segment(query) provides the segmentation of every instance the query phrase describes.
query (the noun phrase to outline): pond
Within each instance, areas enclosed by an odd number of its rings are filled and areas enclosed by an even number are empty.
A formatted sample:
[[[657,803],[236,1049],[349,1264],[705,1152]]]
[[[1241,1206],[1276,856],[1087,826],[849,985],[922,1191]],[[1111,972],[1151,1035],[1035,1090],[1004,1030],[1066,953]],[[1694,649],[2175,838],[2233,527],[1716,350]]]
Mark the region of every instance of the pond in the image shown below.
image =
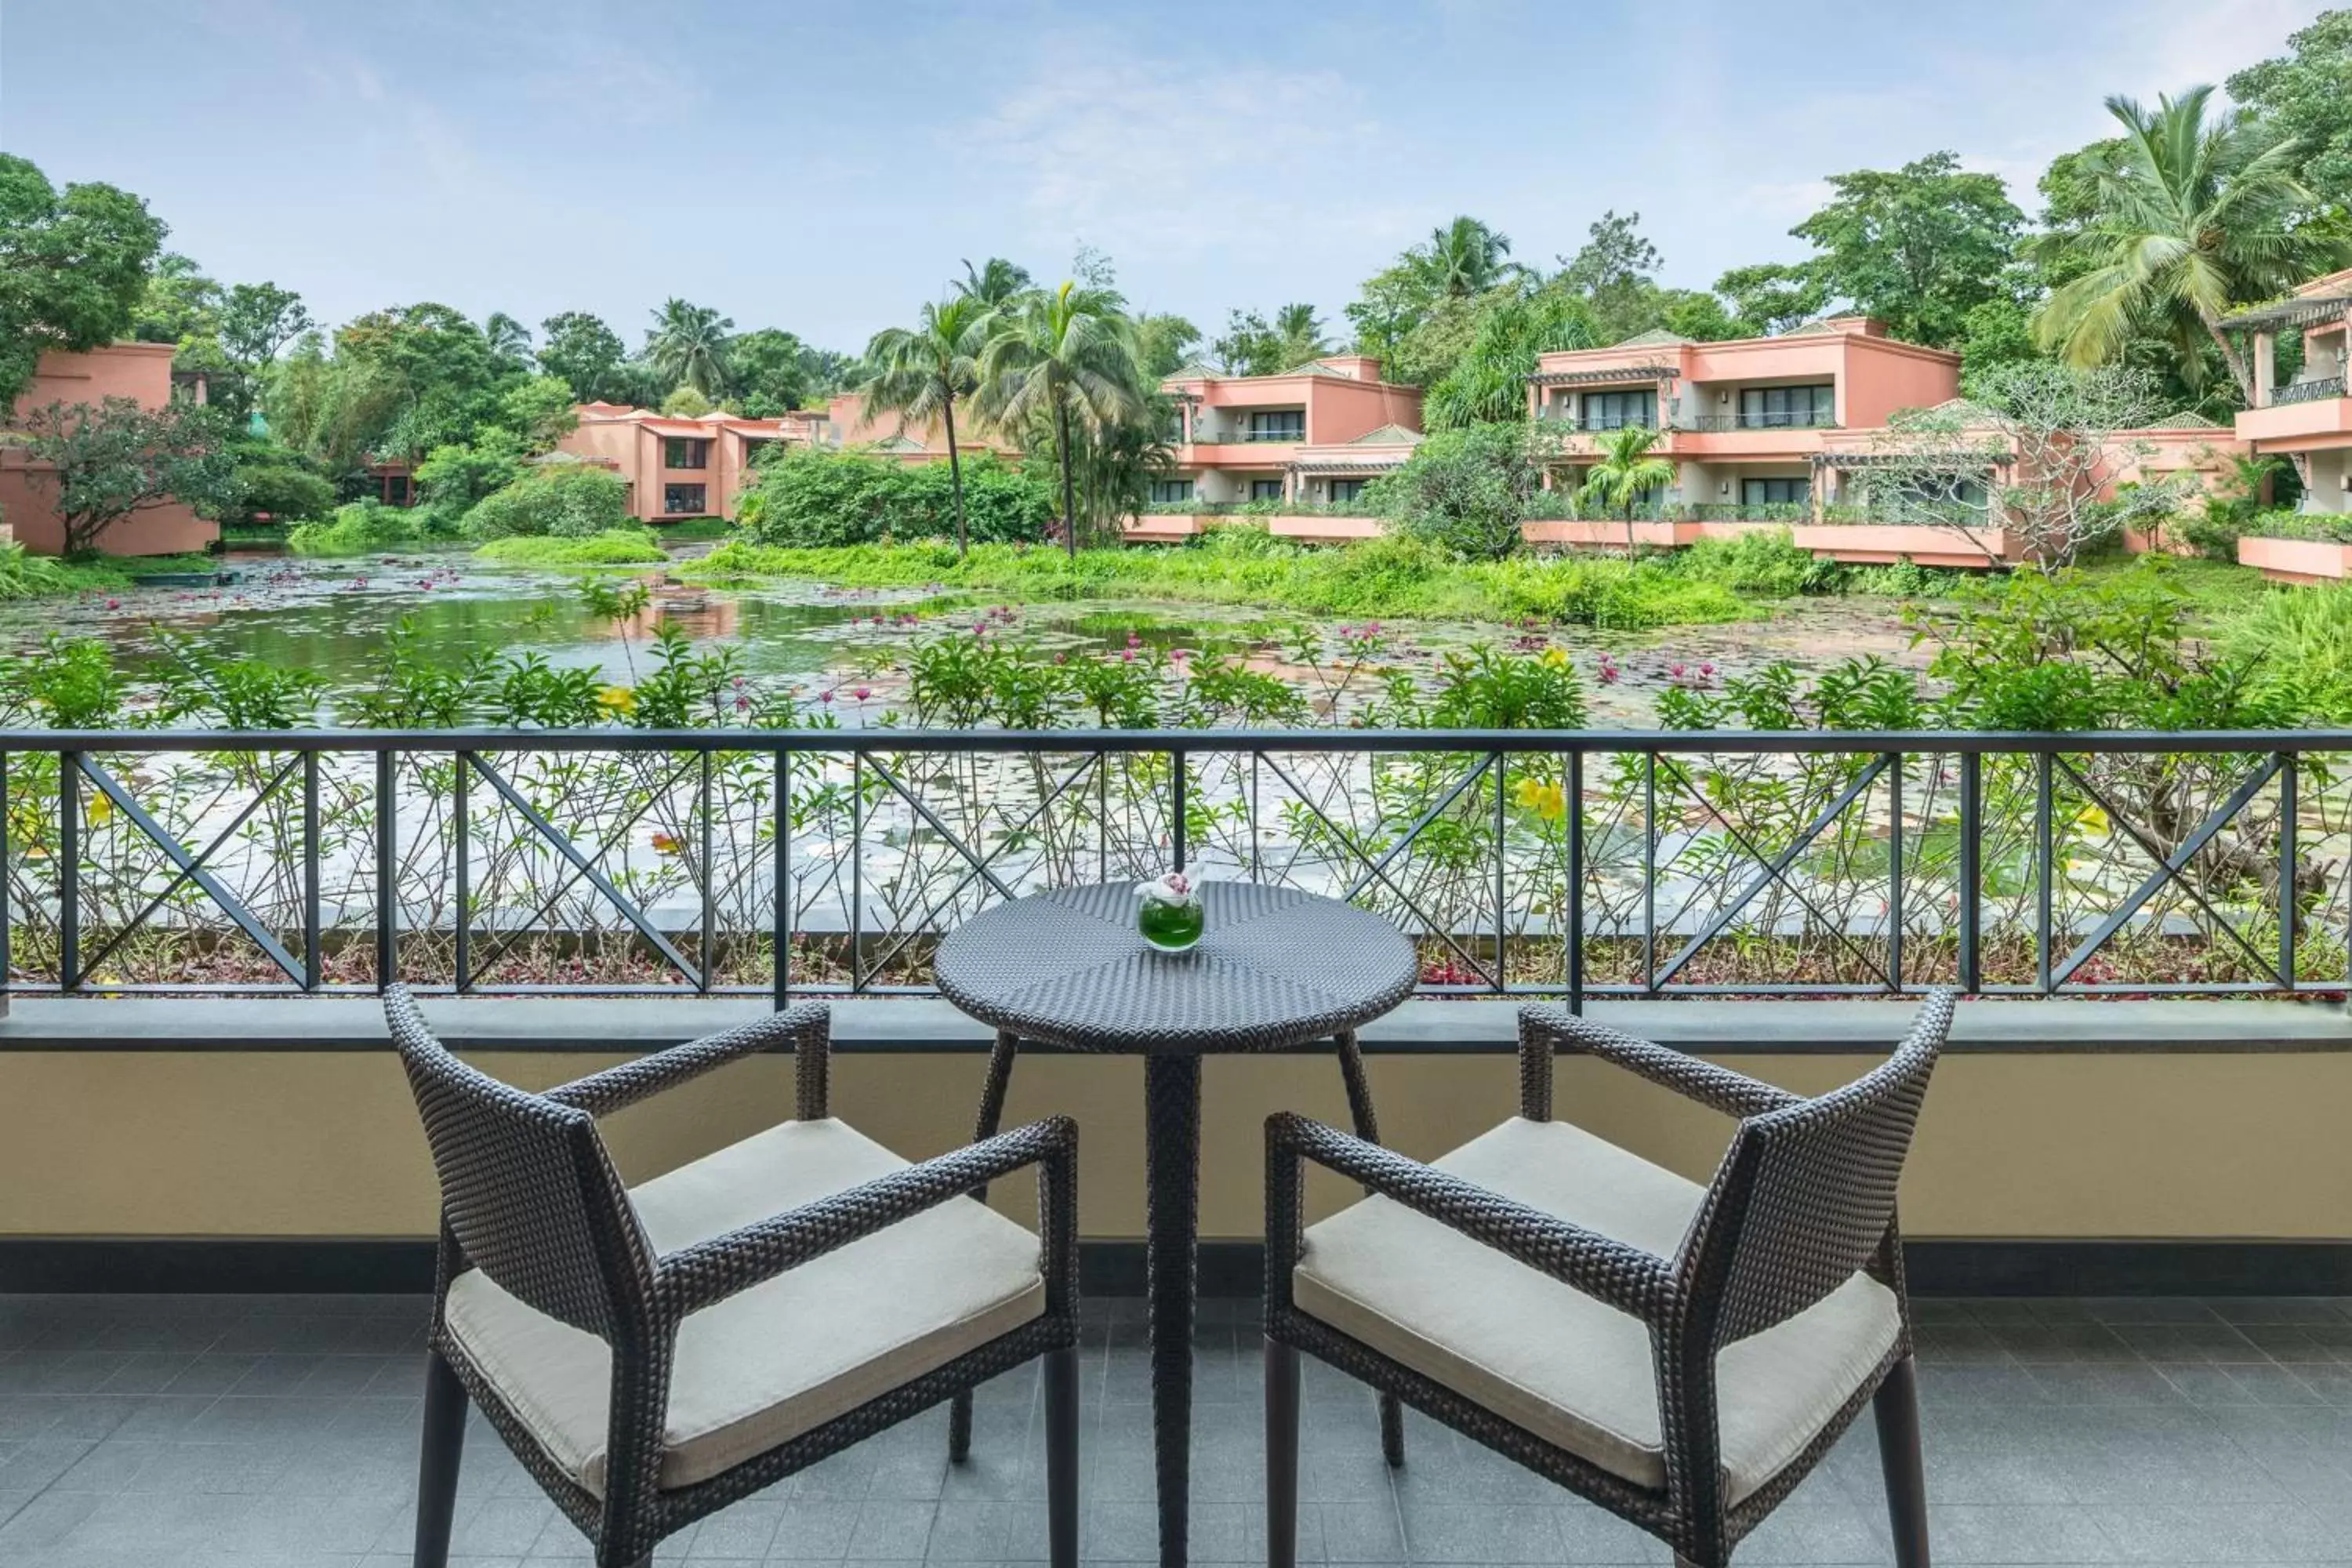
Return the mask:
[[[108,641],[134,674],[156,672],[181,645],[205,662],[246,658],[316,671],[337,691],[368,680],[389,633],[404,619],[446,658],[482,649],[539,653],[556,667],[593,667],[610,681],[629,683],[645,670],[647,642],[658,625],[674,626],[698,644],[732,647],[746,676],[821,688],[863,676],[885,701],[897,687],[889,668],[911,639],[983,619],[1055,650],[1158,647],[1246,658],[1277,673],[1290,673],[1285,653],[1306,632],[1328,644],[1346,628],[1338,621],[1194,604],[1135,602],[996,606],[961,592],[842,588],[809,581],[708,588],[676,583],[659,567],[635,572],[654,592],[648,610],[623,626],[594,615],[581,598],[581,573],[482,565],[457,550],[336,561],[234,556],[224,564],[240,579],[224,587],[151,586],[68,601],[0,605],[0,646],[22,651],[55,631]],[[1618,674],[1587,683],[1596,726],[1649,727],[1658,689],[1703,668],[1715,680],[1781,658],[1810,669],[1864,653],[1915,666],[1922,662],[1887,600],[1792,601],[1766,620],[1633,633],[1452,623],[1392,623],[1383,626],[1386,660],[1429,668],[1451,650],[1498,643],[1566,647],[1591,676],[1607,652]]]

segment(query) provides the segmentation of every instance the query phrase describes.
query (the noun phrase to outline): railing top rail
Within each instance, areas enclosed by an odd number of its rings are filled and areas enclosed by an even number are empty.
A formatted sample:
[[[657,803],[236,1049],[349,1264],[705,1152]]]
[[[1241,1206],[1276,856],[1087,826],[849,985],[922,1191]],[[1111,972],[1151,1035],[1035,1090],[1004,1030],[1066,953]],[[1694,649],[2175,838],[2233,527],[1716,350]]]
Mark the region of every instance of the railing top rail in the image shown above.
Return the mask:
[[[0,754],[76,752],[316,752],[350,753],[498,752],[1470,752],[1524,753],[1706,752],[1857,754],[1894,752],[1956,754],[2227,753],[2352,751],[2352,730],[2019,731],[1685,731],[1339,729],[968,730],[820,729],[557,729],[200,731],[173,730],[0,730]]]

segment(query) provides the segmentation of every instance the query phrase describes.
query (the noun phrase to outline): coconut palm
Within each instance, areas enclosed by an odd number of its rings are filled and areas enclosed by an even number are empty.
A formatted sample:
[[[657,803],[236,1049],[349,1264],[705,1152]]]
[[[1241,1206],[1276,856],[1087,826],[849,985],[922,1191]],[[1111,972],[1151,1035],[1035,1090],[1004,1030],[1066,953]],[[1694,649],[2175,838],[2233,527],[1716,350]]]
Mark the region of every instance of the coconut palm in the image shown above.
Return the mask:
[[[1525,269],[1507,259],[1511,240],[1481,221],[1463,215],[1432,232],[1428,245],[1418,256],[1419,268],[1436,292],[1457,298],[1477,294],[1520,275]]]
[[[483,323],[483,335],[491,352],[500,359],[518,364],[527,363],[531,355],[531,337],[528,329],[516,319],[502,311],[493,311]]]
[[[1662,488],[1674,479],[1674,468],[1667,460],[1650,454],[1660,434],[1651,426],[1629,424],[1601,437],[1597,461],[1589,471],[1580,491],[1580,500],[1622,509],[1629,555],[1634,552],[1633,513],[1635,505],[1645,493]]]
[[[1273,329],[1281,341],[1281,368],[1287,370],[1335,353],[1335,346],[1323,334],[1323,325],[1311,303],[1297,302],[1282,306],[1274,317]]]
[[[966,277],[953,286],[961,297],[971,299],[990,309],[1003,308],[1034,287],[1028,270],[1003,258],[992,257],[977,268],[967,258],[963,262]]]
[[[902,431],[908,420],[927,424],[936,416],[943,425],[950,461],[960,558],[969,548],[956,433],[955,408],[958,398],[970,395],[979,385],[979,357],[986,343],[995,312],[973,295],[966,293],[923,306],[915,328],[889,328],[873,336],[865,354],[875,374],[859,390],[868,414],[889,413],[900,416]]]
[[[647,338],[646,356],[656,374],[673,385],[688,385],[708,397],[716,398],[725,392],[730,380],[726,356],[726,342],[735,323],[716,310],[672,298],[653,313],[655,324]]]
[[[2285,292],[2300,281],[2344,264],[2347,247],[2336,222],[2307,217],[2319,202],[2295,174],[2303,149],[2294,140],[2274,141],[2250,117],[2207,113],[2211,86],[2198,86],[2177,99],[2161,97],[2153,113],[2129,97],[2109,97],[2105,104],[2125,132],[2115,142],[2085,153],[2081,163],[2095,183],[2097,215],[2079,230],[2048,236],[2037,247],[2048,263],[2088,268],[2054,292],[2034,320],[2037,340],[2079,367],[2114,361],[2137,332],[2156,332],[2175,346],[2183,380],[2193,387],[2203,378],[2201,339],[2216,346],[2249,405],[2254,395],[2251,369],[2220,326],[2231,309]]]
[[[981,355],[982,409],[999,427],[1018,428],[1050,419],[1062,480],[1064,528],[1071,560],[1075,563],[1078,517],[1075,500],[1072,421],[1099,427],[1135,416],[1141,409],[1136,335],[1118,294],[1066,281],[1053,291],[1030,293],[1013,309],[997,314],[996,326]]]

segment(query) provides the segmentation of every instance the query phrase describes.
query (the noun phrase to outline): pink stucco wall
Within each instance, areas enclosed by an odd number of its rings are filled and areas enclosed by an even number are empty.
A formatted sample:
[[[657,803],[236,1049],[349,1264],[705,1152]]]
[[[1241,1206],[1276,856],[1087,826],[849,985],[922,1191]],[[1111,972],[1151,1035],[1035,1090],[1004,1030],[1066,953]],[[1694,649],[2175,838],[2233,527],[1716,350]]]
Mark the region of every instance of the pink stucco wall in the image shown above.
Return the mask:
[[[15,420],[54,403],[97,404],[109,397],[129,397],[147,408],[161,408],[170,400],[173,344],[118,343],[84,353],[50,353],[41,355],[32,382],[13,410]],[[32,462],[20,450],[0,446],[0,521],[17,542],[38,553],[59,553],[64,548],[64,529],[54,509],[55,491],[47,465]],[[144,510],[117,523],[103,535],[100,545],[106,552],[126,555],[171,554],[202,550],[218,538],[217,523],[197,517],[188,507],[175,502]]]
[[[578,405],[579,424],[558,443],[558,450],[608,465],[629,485],[629,513],[639,521],[656,524],[694,516],[731,516],[738,498],[750,479],[751,457],[759,445],[772,440],[806,444],[808,421],[803,419],[669,418],[652,411],[606,404]],[[709,441],[708,465],[700,469],[666,468],[666,441],[671,437]],[[706,508],[699,513],[669,513],[665,509],[666,489],[671,483],[704,485]]]

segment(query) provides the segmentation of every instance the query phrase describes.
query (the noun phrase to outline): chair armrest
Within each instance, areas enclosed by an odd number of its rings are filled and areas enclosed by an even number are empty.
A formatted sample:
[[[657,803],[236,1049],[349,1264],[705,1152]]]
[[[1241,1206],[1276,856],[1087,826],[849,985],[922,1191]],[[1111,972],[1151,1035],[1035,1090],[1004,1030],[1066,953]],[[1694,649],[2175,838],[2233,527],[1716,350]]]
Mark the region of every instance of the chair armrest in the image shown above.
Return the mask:
[[[1675,1275],[1668,1260],[1291,1112],[1276,1114],[1266,1122],[1270,1206],[1282,1219],[1269,1218],[1269,1300],[1288,1300],[1288,1272],[1296,1266],[1299,1247],[1296,1220],[1304,1161],[1312,1161],[1627,1314],[1653,1323],[1661,1321],[1674,1293]],[[1278,1267],[1282,1277],[1279,1289],[1271,1277]]]
[[[1066,1310],[1075,1306],[1076,1270],[1076,1170],[1077,1127],[1070,1117],[1057,1116],[1040,1121],[813,1201],[809,1204],[659,1257],[655,1265],[655,1289],[672,1322],[931,1207],[968,1195],[971,1189],[1032,1164],[1039,1166],[1043,1269],[1047,1280],[1049,1310]]]
[[[1556,1006],[1530,1005],[1520,1010],[1520,1038],[1523,1113],[1537,1121],[1550,1118],[1551,1055],[1557,1047],[1570,1049],[1599,1058],[1725,1114],[1744,1119],[1803,1102],[1803,1097],[1687,1054],[1643,1040]]]
[[[803,1004],[739,1027],[647,1055],[546,1091],[545,1098],[600,1117],[686,1082],[729,1062],[771,1050],[790,1049],[796,1053],[800,1118],[806,1120],[824,1118],[829,1041],[829,1010],[822,1004]]]

